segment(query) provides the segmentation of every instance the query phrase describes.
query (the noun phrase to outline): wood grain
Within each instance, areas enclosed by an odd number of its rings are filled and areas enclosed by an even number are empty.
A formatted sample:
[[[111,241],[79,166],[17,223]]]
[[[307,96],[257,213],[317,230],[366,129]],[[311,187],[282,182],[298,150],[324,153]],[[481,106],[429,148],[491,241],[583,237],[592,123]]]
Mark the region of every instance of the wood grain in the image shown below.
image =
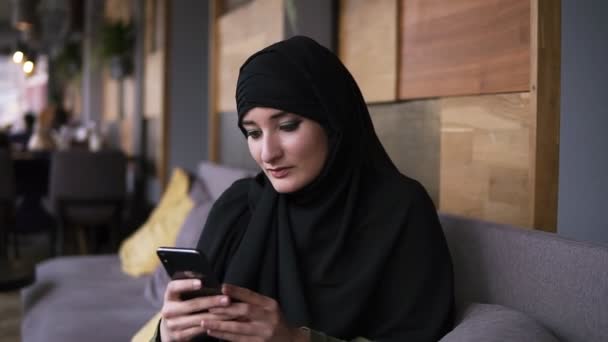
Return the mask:
[[[399,99],[405,99],[461,95],[469,95],[528,91],[530,75],[530,0],[469,0],[465,1],[427,0],[402,0],[401,9],[401,39],[400,44]]]
[[[532,160],[530,156],[530,136],[534,136],[528,93],[519,93],[445,98],[426,101],[438,101],[441,121],[440,211],[497,222],[527,227],[532,227],[532,217],[528,209],[533,198],[529,189],[531,181],[529,175]]]
[[[170,102],[167,100],[171,98],[170,89],[168,81],[169,77],[169,66],[171,62],[169,53],[165,53],[161,70],[163,75],[162,92],[161,96],[164,98],[160,120],[161,124],[160,141],[160,155],[157,161],[158,174],[158,179],[162,189],[165,189],[169,178],[169,174],[170,170],[168,170],[170,157],[169,155],[170,133],[169,125],[170,121]],[[171,25],[171,13],[169,4],[167,0],[160,0],[157,6],[162,7],[161,12],[164,16],[161,20],[164,40],[161,43],[160,51],[171,51],[171,34],[167,34]]]
[[[217,23],[217,58],[215,66],[218,70],[217,89],[217,111],[222,112],[236,111],[235,96],[236,83],[238,76],[239,68],[250,55],[265,47],[282,39],[284,30],[283,0],[256,0],[244,4],[218,18]]]
[[[367,102],[374,102],[395,101],[397,97],[397,75],[398,13],[398,0],[341,0],[339,14],[339,39],[338,56],[354,76]]]
[[[559,135],[561,64],[561,2],[550,0],[531,0],[531,25],[532,29],[531,36],[531,73],[530,77],[531,91],[531,109],[534,114],[532,124],[537,134],[530,141],[532,153],[530,157],[533,161],[529,176],[532,180],[531,193],[535,194],[530,207],[533,217],[533,226],[537,229],[552,232],[557,232],[557,217],[559,162]]]
[[[528,209],[533,198],[530,192],[530,136],[535,136],[531,124],[530,93],[509,94],[487,95],[418,100],[387,104],[379,104],[368,106],[378,136],[390,157],[401,172],[420,181],[425,187],[441,211],[474,218],[532,228],[532,215]]]
[[[219,46],[218,42],[220,38],[217,31],[219,15],[222,5],[222,1],[218,0],[212,0],[208,2],[210,16],[209,31],[209,53],[208,68],[209,72],[208,83],[209,95],[208,93],[209,103],[208,108],[209,118],[208,133],[209,137],[208,144],[209,142],[208,152],[209,160],[217,163],[220,159],[219,149],[220,139],[220,119],[218,111],[218,105],[219,101],[218,94],[219,82],[217,65],[219,64]]]

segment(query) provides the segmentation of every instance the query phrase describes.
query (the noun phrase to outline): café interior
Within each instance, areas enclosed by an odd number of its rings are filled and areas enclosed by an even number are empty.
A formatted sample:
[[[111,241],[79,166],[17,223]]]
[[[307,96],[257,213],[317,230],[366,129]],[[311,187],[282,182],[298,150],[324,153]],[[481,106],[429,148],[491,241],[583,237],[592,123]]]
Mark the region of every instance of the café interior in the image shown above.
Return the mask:
[[[176,193],[183,173],[193,178],[203,161],[241,170],[257,171],[236,123],[235,85],[240,66],[249,55],[275,42],[297,35],[308,35],[337,55],[359,84],[381,142],[400,171],[423,183],[439,212],[549,234],[606,247],[608,236],[605,212],[608,167],[606,97],[600,92],[608,72],[605,63],[608,27],[593,14],[608,9],[603,1],[582,5],[575,1],[513,0],[480,1],[462,0],[203,0],[1,0],[0,5],[0,256],[3,273],[17,275],[7,281],[6,290],[16,291],[36,282],[36,265],[56,258],[116,254],[158,215]],[[575,19],[579,10],[592,19]],[[583,34],[590,38],[585,43],[577,38]]]

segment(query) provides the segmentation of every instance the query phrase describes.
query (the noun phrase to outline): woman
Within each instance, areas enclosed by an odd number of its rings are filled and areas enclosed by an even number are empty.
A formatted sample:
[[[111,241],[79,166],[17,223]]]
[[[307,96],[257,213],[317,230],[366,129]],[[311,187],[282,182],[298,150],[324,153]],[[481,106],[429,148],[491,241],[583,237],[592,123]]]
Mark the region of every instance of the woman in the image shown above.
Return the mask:
[[[250,57],[240,69],[236,95],[240,128],[246,137],[250,152],[262,171],[256,178],[237,181],[216,201],[197,247],[208,255],[217,274],[224,283],[222,295],[179,302],[179,294],[205,285],[193,280],[172,281],[167,288],[160,327],[162,340],[217,339],[232,341],[313,341],[365,339],[383,341],[436,341],[450,329],[453,303],[453,281],[451,261],[434,206],[423,187],[417,182],[400,174],[385,152],[374,131],[366,105],[355,81],[335,55],[309,38],[295,37],[268,47]]]

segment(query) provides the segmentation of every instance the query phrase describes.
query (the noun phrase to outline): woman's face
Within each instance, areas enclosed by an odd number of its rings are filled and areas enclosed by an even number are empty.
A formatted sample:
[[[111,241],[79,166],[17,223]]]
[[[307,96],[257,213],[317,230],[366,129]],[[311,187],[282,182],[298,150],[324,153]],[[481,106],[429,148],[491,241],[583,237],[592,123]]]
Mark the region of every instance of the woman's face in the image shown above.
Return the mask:
[[[242,124],[247,133],[248,146],[252,156],[271,182],[275,190],[280,193],[289,193],[297,191],[313,181],[321,172],[328,154],[328,140],[325,132],[321,125],[314,121],[298,115],[271,108],[255,107],[243,117]]]

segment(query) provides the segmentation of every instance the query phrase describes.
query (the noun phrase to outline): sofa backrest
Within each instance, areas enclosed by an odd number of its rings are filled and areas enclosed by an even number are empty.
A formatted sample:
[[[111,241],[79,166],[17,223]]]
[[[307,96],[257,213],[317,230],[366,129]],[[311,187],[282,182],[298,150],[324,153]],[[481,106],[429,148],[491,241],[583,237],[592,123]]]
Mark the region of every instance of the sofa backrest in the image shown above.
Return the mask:
[[[496,224],[444,214],[439,214],[454,264],[456,301],[457,311],[472,302],[499,304],[524,312],[541,322],[555,333],[557,337],[565,341],[608,341],[608,247],[569,240],[553,234]]]
[[[207,161],[203,161],[198,164],[197,171],[197,177],[203,181],[211,197],[214,201],[237,180],[242,178],[253,177],[259,170],[236,168],[218,164]]]

